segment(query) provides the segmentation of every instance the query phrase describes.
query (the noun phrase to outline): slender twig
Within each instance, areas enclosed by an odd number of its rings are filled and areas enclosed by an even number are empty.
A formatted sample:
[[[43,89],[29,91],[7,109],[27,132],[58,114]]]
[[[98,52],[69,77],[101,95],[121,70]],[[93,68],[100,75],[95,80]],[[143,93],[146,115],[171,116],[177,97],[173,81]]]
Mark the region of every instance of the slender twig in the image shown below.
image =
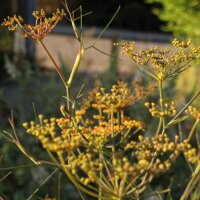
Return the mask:
[[[196,169],[192,175],[192,176],[183,194],[180,199],[181,200],[188,200],[192,190],[194,189],[200,180],[200,165],[198,165]]]
[[[8,120],[13,131],[14,136],[16,141],[19,141],[18,135],[17,135],[14,122],[14,117],[12,109],[11,112],[11,118],[8,119]]]
[[[58,74],[63,82],[66,87],[67,85],[67,81],[64,76],[61,70],[56,62],[52,56],[49,51],[44,44],[42,40],[38,40],[38,42],[46,52],[49,57],[54,65],[55,68]]]
[[[76,18],[74,18],[74,22],[78,20],[79,20],[79,19],[91,14],[93,12],[91,11],[90,11],[86,13],[81,15],[82,16],[80,16]]]
[[[10,174],[11,176],[11,172],[9,172],[1,178],[0,181],[1,182],[6,179]]]
[[[160,102],[161,111],[164,112],[164,102],[163,87],[163,81],[161,80],[159,80],[159,88]],[[163,129],[165,129],[165,120],[164,116],[160,118],[162,119],[161,120],[163,125]]]
[[[175,122],[173,121],[175,120],[188,108],[191,104],[200,94],[200,89],[191,99],[180,111],[176,116],[175,114],[175,116],[167,125],[168,127],[171,123]]]
[[[169,193],[171,190],[169,189],[164,189],[166,190],[156,191],[157,192],[141,197],[144,198],[148,198],[156,195],[159,194]]]
[[[115,18],[119,11],[121,7],[120,5],[114,14],[111,19],[102,31],[97,38],[94,43],[86,48],[85,49],[85,50],[95,46],[96,44],[102,36],[104,33],[108,28],[112,22]]]
[[[58,178],[58,189],[57,200],[61,200],[61,179],[62,173],[59,173]]]
[[[95,193],[89,190],[85,187],[76,181],[74,177],[70,172],[65,166],[65,162],[62,155],[60,154],[58,154],[58,156],[60,160],[63,171],[65,172],[67,176],[70,180],[75,186],[75,187],[79,189],[87,194],[92,195],[90,196],[98,198],[98,194]]]
[[[4,167],[2,168],[1,166],[0,171],[12,170],[20,168],[24,168],[29,167],[38,166],[34,164],[28,164],[26,165],[21,165],[13,167]]]
[[[197,119],[194,124],[188,136],[187,140],[190,141],[194,133],[196,128],[199,123],[199,119]]]
[[[90,47],[105,55],[118,60],[120,61],[124,61],[118,57],[111,55],[110,54],[105,52],[94,46]]]
[[[50,179],[59,169],[58,168],[56,169],[42,182],[39,187],[36,188],[33,192],[26,200],[31,200],[40,189],[40,188],[46,184]]]

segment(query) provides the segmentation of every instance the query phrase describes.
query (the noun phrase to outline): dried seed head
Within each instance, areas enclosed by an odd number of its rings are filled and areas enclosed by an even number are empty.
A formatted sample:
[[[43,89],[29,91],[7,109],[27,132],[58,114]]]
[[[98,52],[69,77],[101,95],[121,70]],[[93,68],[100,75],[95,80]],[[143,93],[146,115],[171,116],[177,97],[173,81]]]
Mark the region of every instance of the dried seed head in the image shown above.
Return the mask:
[[[28,38],[35,40],[41,40],[50,32],[54,29],[58,22],[62,20],[63,16],[65,15],[64,10],[57,10],[56,13],[53,13],[53,16],[47,18],[46,15],[45,11],[42,9],[39,11],[34,11],[32,14],[35,19],[35,23],[34,25],[26,24],[22,24],[24,20],[19,16],[14,15],[14,17],[9,17],[6,19],[3,20],[5,21],[1,24],[4,26],[9,27],[7,28],[11,31],[16,31],[23,36],[23,37]]]

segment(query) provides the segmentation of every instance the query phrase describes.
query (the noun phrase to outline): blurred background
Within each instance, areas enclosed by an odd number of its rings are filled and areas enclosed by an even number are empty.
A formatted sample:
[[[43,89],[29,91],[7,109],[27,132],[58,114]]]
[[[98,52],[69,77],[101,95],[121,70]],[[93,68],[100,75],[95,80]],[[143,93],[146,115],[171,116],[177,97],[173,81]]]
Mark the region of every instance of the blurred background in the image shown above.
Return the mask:
[[[198,46],[200,42],[200,27],[199,23],[200,7],[200,0],[126,0],[68,0],[69,8],[73,10],[82,5],[84,13],[93,12],[83,18],[84,36],[84,45],[87,47],[94,43],[119,6],[121,5],[120,11],[109,27],[104,33],[101,38],[94,46],[100,51],[91,48],[86,51],[78,73],[73,84],[73,88],[75,95],[84,83],[85,85],[84,93],[96,86],[103,85],[108,88],[119,80],[132,81],[138,78],[143,79],[142,75],[135,71],[133,64],[127,58],[120,56],[120,50],[117,46],[113,46],[113,42],[119,42],[125,40],[135,41],[136,50],[140,50],[156,46],[170,46],[170,42],[174,36],[185,39],[190,38],[194,41],[194,45]],[[35,138],[26,137],[20,125],[25,121],[33,120],[35,113],[42,113],[49,118],[53,116],[61,116],[59,108],[63,101],[62,97],[65,91],[57,75],[52,67],[52,64],[41,47],[33,41],[23,39],[18,34],[10,32],[6,29],[0,26],[0,131],[4,130],[11,131],[8,119],[11,110],[13,110],[16,126],[22,141],[30,150],[35,156],[44,157],[42,150]],[[62,199],[79,199],[79,196],[74,188],[68,183],[63,175],[58,173],[44,185],[41,185],[53,170],[41,167],[27,167],[30,163],[17,149],[13,144],[10,144],[0,135],[0,179],[9,172],[12,172],[6,179],[0,182],[0,198],[18,200],[28,199],[35,189],[39,188],[33,199],[48,199],[48,197],[56,197],[58,192],[57,186],[59,181],[61,184],[63,195]],[[74,38],[72,30],[68,21],[64,19],[44,40],[47,47],[54,57],[67,77],[73,64],[78,50],[78,44]],[[36,9],[44,9],[49,15],[57,9],[63,7],[62,2],[58,0],[0,0],[0,22],[9,15],[17,14],[21,16],[25,19],[25,23],[33,23],[32,11]],[[166,86],[167,92],[174,94],[177,102],[183,105],[199,87],[199,66],[198,64],[185,73],[180,77],[174,79]],[[184,186],[183,181],[190,174],[187,166],[183,164],[181,158],[175,169],[180,169],[180,165],[182,170],[169,171],[169,175],[174,174],[176,179],[172,180],[168,177],[164,177],[161,185],[159,179],[152,184],[152,190],[158,186],[163,188],[168,187],[171,183],[172,191],[172,199],[178,199]],[[144,112],[139,115],[137,119],[150,120],[148,114]],[[143,106],[143,101],[130,113],[130,116]],[[14,167],[14,169],[1,170],[6,167]],[[150,131],[154,126],[155,121],[152,121]],[[199,106],[199,99],[194,103]],[[149,81],[144,79],[144,84]],[[186,169],[187,173],[181,174]]]

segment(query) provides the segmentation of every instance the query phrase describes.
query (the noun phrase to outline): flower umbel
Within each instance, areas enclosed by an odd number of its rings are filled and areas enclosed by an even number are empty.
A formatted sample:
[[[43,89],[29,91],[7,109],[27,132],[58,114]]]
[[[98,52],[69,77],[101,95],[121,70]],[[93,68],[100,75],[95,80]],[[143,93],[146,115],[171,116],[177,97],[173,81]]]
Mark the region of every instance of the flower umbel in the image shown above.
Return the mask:
[[[171,44],[175,47],[172,49],[169,48],[161,49],[158,47],[154,47],[148,50],[144,50],[137,52],[134,51],[134,43],[132,42],[123,42],[121,45],[122,49],[122,54],[128,56],[133,62],[137,64],[137,68],[142,72],[158,81],[162,81],[174,76],[175,76],[184,71],[188,68],[198,60],[200,56],[200,49],[198,48],[189,49],[189,48],[191,44],[191,40],[186,41],[186,42],[178,40],[179,39],[174,39]]]
[[[200,121],[200,112],[197,107],[191,106],[190,105],[186,111],[185,110],[186,114],[187,114],[193,118],[194,118],[199,121]]]
[[[147,89],[140,86],[140,82],[137,81],[129,87],[125,82],[119,82],[108,91],[105,88],[95,89],[80,103],[82,87],[75,98],[71,92],[71,86],[84,54],[84,50],[92,47],[84,48],[82,35],[82,31],[79,32],[75,22],[80,20],[80,25],[82,25],[82,7],[71,12],[66,2],[66,9],[76,38],[79,44],[79,51],[75,60],[69,79],[67,80],[42,40],[56,25],[61,20],[65,14],[63,10],[59,10],[50,17],[46,17],[45,10],[36,11],[32,12],[35,19],[35,25],[23,24],[23,20],[20,16],[8,17],[2,24],[12,31],[18,31],[23,37],[32,39],[38,42],[48,55],[63,82],[66,89],[66,93],[67,104],[61,105],[60,109],[63,116],[58,118],[53,117],[49,119],[45,119],[41,114],[37,116],[35,122],[24,123],[23,125],[27,133],[36,137],[40,141],[42,146],[47,152],[51,161],[40,160],[29,154],[23,146],[15,130],[13,116],[9,119],[13,132],[13,136],[5,131],[6,137],[16,145],[26,157],[27,157],[35,164],[39,165],[43,164],[57,167],[63,171],[79,191],[100,200],[115,200],[138,199],[148,185],[156,176],[169,170],[176,159],[180,154],[184,153],[185,157],[193,164],[197,165],[197,176],[200,168],[199,161],[200,156],[198,151],[190,145],[190,141],[195,133],[197,125],[199,125],[200,117],[199,110],[189,105],[200,93],[200,92],[192,98],[186,106],[177,114],[176,106],[173,100],[166,98],[163,89],[163,81],[178,74],[190,67],[200,56],[200,48],[189,49],[191,39],[185,42],[175,39],[172,43],[174,47],[172,51],[168,48],[164,49],[157,47],[138,52],[134,51],[134,42],[125,42],[121,44],[123,51],[122,53],[126,55],[136,63],[139,70],[151,77],[157,81],[159,96],[159,101],[144,103],[151,114],[158,122],[157,127],[148,129],[148,124],[138,120],[140,113],[139,109],[134,114],[134,119],[129,116],[128,108],[134,105],[138,101],[148,96],[155,88],[155,86],[149,85]],[[179,117],[185,111],[190,116],[196,119],[186,139],[183,139],[177,131],[182,129],[180,123],[189,116]],[[76,10],[80,11],[80,17],[74,18]],[[47,195],[45,199],[51,199]],[[191,180],[193,183],[195,176]]]
[[[47,18],[46,15],[45,11],[42,9],[39,11],[34,11],[32,14],[35,19],[35,23],[34,25],[26,24],[22,24],[23,20],[24,21],[22,17],[14,15],[13,17],[7,17],[2,24],[4,26],[9,27],[7,28],[11,31],[16,31],[22,35],[23,37],[28,38],[35,40],[41,40],[50,32],[54,29],[58,22],[62,20],[63,16],[65,15],[64,10],[56,9],[58,10],[54,13],[53,13],[52,17]]]
[[[162,134],[158,134],[152,137],[148,137],[145,133],[147,127],[144,122],[133,119],[126,115],[125,109],[149,94],[152,90],[151,86],[147,91],[136,82],[132,85],[135,87],[129,87],[125,82],[118,82],[115,86],[114,84],[109,92],[104,88],[96,89],[85,98],[79,108],[76,107],[73,115],[66,114],[63,111],[65,107],[61,109],[64,114],[61,118],[44,119],[42,115],[38,116],[38,123],[32,122],[23,124],[26,132],[35,136],[39,139],[42,144],[43,148],[52,153],[54,157],[62,166],[71,181],[76,180],[75,184],[79,186],[81,190],[87,189],[86,193],[94,197],[98,198],[99,194],[99,190],[102,191],[102,200],[118,199],[122,200],[127,199],[131,196],[142,193],[145,189],[147,184],[156,176],[169,170],[171,166],[180,153],[185,152],[192,162],[196,162],[197,158],[194,154],[190,144],[188,140],[181,141],[177,134],[172,140],[166,133]],[[145,103],[154,117],[168,117],[172,116],[177,112],[173,100],[171,103],[163,102],[163,110],[155,104],[151,103]],[[91,110],[93,115],[88,117]],[[64,160],[67,156],[68,160]]]
[[[153,102],[149,103],[151,102],[146,102],[145,105],[149,110],[150,114],[151,112],[152,117],[168,117],[173,116],[175,115],[177,111],[176,110],[175,104],[173,101],[169,103],[165,102],[163,102],[163,107],[162,109],[157,105]]]

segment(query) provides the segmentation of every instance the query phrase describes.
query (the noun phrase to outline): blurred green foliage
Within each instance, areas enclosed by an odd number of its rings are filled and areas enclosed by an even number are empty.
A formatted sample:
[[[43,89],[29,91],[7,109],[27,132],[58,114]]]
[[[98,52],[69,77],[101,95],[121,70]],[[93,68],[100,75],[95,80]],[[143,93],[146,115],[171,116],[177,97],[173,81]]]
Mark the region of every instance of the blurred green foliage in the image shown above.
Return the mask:
[[[59,109],[60,105],[64,104],[66,100],[61,96],[65,95],[65,88],[54,70],[43,68],[35,63],[35,70],[32,69],[32,64],[25,58],[21,55],[16,55],[17,57],[14,62],[7,57],[5,58],[6,63],[5,65],[9,74],[10,79],[7,80],[5,84],[1,85],[0,90],[0,169],[0,179],[9,172],[12,172],[6,179],[0,182],[0,197],[13,200],[26,199],[33,193],[36,188],[39,188],[38,192],[34,195],[33,199],[45,198],[46,194],[53,198],[57,196],[59,191],[58,190],[60,171],[56,172],[50,180],[40,188],[40,186],[44,180],[50,176],[54,169],[55,168],[48,168],[45,166],[37,166],[29,162],[26,157],[22,154],[13,143],[9,143],[3,136],[2,131],[5,130],[9,132],[12,132],[8,119],[11,115],[11,109],[13,110],[16,129],[24,146],[29,149],[30,153],[40,159],[48,160],[42,148],[33,137],[24,137],[23,133],[24,131],[21,125],[24,122],[30,120],[35,120],[35,114],[43,113],[45,117],[61,116],[61,113]],[[80,198],[74,188],[66,179],[65,175],[61,174],[61,192],[60,196],[66,199],[80,200]],[[73,90],[76,95],[80,89],[82,83],[86,84],[92,79],[80,72],[77,76],[77,81],[73,85]],[[69,76],[69,72],[61,56],[59,57],[62,70],[66,77]],[[1,168],[8,168],[12,168],[5,170]]]
[[[153,11],[160,19],[166,22],[165,26],[161,26],[163,30],[172,32],[175,36],[185,38],[191,38],[195,47],[200,43],[200,27],[199,23],[200,13],[200,0],[147,0],[145,1],[151,4],[158,3],[162,6],[159,8],[154,8]],[[185,73],[183,73],[182,78],[178,77],[174,83],[177,91],[181,91],[177,97],[178,101],[183,103],[187,101],[187,95],[193,96],[191,95],[198,89],[200,82],[199,76],[200,71],[199,62],[194,66],[189,70]],[[199,103],[196,100],[195,104],[199,107]]]
[[[154,12],[161,20],[166,22],[166,25],[162,27],[164,29],[163,30],[172,32],[177,35],[182,36],[190,37],[196,44],[200,42],[200,27],[199,23],[200,13],[200,1],[198,0],[147,0],[148,3],[158,3],[163,6],[162,7],[153,9]]]
[[[1,26],[0,31],[0,52],[3,52],[8,53],[12,51],[13,43],[13,34],[10,32],[5,28],[2,28]]]

